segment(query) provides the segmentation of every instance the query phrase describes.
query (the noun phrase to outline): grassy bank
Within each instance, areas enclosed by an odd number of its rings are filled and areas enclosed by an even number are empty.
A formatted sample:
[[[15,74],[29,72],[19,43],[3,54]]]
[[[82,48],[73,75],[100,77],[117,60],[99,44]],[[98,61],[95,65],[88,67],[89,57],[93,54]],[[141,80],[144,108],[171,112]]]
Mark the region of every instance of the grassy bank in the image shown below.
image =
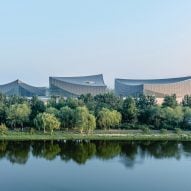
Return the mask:
[[[27,132],[22,132],[10,131],[5,135],[0,135],[0,140],[80,140],[130,140],[149,140],[153,141],[160,140],[164,140],[185,141],[191,141],[191,132],[186,131],[182,131],[178,133],[173,132],[169,131],[164,133],[162,133],[159,131],[152,131],[148,133],[145,133],[141,131],[121,130],[115,130],[113,131],[95,131],[94,133],[88,134],[82,134],[75,132],[54,132],[52,136],[48,133],[44,134],[43,132],[37,132],[33,133]]]

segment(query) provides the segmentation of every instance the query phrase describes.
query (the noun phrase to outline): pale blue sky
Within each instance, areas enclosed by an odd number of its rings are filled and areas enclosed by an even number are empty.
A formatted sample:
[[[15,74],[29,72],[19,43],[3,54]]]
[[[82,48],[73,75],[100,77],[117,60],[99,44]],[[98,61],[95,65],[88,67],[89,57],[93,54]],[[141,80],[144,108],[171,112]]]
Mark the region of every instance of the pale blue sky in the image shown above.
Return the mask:
[[[33,85],[48,86],[48,76],[70,76],[103,73],[107,84],[112,88],[115,77],[128,78],[150,78],[173,77],[191,75],[191,0],[29,0],[0,0],[0,85],[18,78]]]

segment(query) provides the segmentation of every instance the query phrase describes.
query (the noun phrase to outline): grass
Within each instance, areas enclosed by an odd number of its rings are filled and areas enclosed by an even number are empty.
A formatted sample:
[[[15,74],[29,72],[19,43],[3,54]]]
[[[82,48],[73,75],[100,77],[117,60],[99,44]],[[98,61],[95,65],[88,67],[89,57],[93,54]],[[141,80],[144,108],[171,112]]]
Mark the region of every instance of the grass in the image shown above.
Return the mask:
[[[144,131],[122,130],[109,130],[103,131],[105,130],[98,130],[100,131],[96,131],[93,133],[89,134],[83,133],[85,134],[81,134],[77,132],[64,131],[60,131],[54,132],[51,136],[49,132],[45,134],[42,132],[32,132],[34,133],[26,132],[10,131],[5,135],[0,135],[0,140],[80,140],[131,140],[149,140],[153,141],[158,140],[163,140],[184,141],[191,141],[191,132],[187,131],[182,131],[178,133],[176,132],[168,131],[164,132],[156,131],[149,131],[149,133],[143,132]]]

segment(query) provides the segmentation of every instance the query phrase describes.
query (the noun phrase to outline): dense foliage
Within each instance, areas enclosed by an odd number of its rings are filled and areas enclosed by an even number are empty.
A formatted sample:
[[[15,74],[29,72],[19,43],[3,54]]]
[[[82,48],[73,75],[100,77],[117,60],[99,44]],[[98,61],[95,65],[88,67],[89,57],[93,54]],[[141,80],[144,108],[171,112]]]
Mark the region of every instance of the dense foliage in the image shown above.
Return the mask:
[[[128,97],[125,99],[114,96],[111,92],[103,95],[98,95],[94,97],[89,94],[80,96],[79,98],[59,98],[53,97],[46,103],[35,97],[28,99],[16,96],[8,97],[1,94],[0,97],[0,125],[2,133],[6,132],[6,128],[13,129],[19,128],[23,130],[30,128],[47,132],[53,133],[53,130],[59,129],[64,130],[74,129],[82,133],[84,132],[91,133],[95,128],[102,129],[118,128],[129,129],[133,129],[149,127],[149,128],[159,130],[169,129],[172,130],[177,128],[190,130],[191,126],[191,96],[187,95],[183,99],[182,103],[178,103],[176,99],[176,95],[168,96],[164,97],[164,102],[160,105],[158,105],[155,97],[153,96],[140,95],[139,97]]]

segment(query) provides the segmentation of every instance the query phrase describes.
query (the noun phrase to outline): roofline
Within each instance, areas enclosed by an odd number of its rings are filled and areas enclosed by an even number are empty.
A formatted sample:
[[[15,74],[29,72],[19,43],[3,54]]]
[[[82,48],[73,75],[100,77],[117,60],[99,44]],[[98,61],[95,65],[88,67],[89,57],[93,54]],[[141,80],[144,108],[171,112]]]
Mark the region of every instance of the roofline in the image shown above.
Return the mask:
[[[96,74],[98,75],[94,75],[80,76],[63,76],[65,77],[61,76],[49,76],[49,78],[77,78],[90,77],[99,76],[103,76],[103,74]]]
[[[117,80],[122,80],[137,81],[153,81],[157,80],[155,81],[164,80],[169,80],[184,79],[189,79],[190,78],[191,80],[191,76],[185,76],[181,77],[177,77],[169,78],[171,77],[167,78],[162,78],[154,79],[156,78],[150,79],[145,78],[147,79],[136,79],[122,78],[115,78],[115,82]]]
[[[107,86],[104,82],[104,85],[100,85],[92,86],[88,84],[87,85],[85,84],[77,84],[69,82],[63,82],[65,83],[74,85],[79,86],[79,85],[82,86],[88,87],[86,86],[93,87],[106,87],[107,89]],[[54,79],[57,80],[59,79]]]
[[[47,89],[47,87],[43,86],[45,87],[39,87],[28,84],[18,79],[15,80],[5,84],[0,84],[0,87],[5,86],[16,83],[19,84],[24,84],[31,87],[36,88],[42,88]]]
[[[104,85],[96,85],[96,87],[106,87],[107,89],[107,85],[105,83],[104,79],[103,74],[96,74],[98,75],[94,75],[82,76],[73,76],[65,77],[67,76],[61,77],[49,76],[49,82],[51,78],[52,79],[60,80],[57,78],[61,78],[65,79],[63,78],[70,79],[75,78],[73,79],[78,78],[82,78],[93,77],[100,76],[102,78],[103,84]],[[83,84],[78,84],[76,85],[87,86],[94,87],[89,85],[90,84],[85,85]],[[75,83],[68,82],[64,82],[70,84],[74,84],[75,86]]]

